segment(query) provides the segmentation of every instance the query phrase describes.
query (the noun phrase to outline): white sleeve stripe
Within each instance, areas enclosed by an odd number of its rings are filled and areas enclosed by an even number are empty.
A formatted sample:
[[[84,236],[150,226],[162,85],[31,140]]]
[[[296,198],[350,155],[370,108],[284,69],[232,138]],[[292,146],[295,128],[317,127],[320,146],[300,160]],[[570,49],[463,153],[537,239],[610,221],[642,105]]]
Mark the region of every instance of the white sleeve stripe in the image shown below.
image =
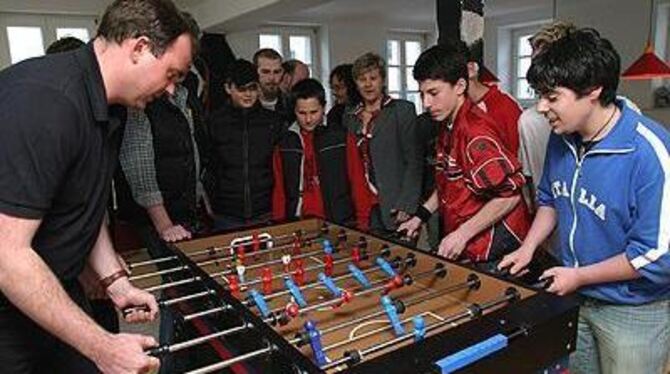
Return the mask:
[[[670,245],[670,156],[663,142],[650,130],[641,123],[638,123],[636,129],[638,133],[647,140],[652,147],[658,159],[664,174],[659,223],[659,231],[657,241],[657,248],[649,250],[644,254],[633,259],[631,263],[635,269],[639,269],[655,261],[662,256],[668,253]]]

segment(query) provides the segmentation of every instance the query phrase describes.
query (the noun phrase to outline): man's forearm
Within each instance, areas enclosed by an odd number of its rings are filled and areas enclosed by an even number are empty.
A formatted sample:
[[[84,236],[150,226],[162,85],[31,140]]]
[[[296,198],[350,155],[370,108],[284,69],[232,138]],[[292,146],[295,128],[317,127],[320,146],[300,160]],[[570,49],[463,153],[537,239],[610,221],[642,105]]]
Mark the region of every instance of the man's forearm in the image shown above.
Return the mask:
[[[0,290],[20,311],[47,331],[72,346],[90,359],[94,359],[97,354],[108,342],[109,335],[79,308],[70,298],[64,290],[56,277],[25,239],[32,236],[32,232],[38,226],[32,227],[32,223],[17,219],[13,222],[22,222],[17,226],[5,226],[5,218],[0,213],[0,234],[3,238],[0,248]]]
[[[557,222],[556,212],[553,208],[545,206],[540,206],[537,211],[530,229],[524,240],[523,245],[525,247],[531,248],[534,250],[544,242],[554,230]]]
[[[154,227],[159,234],[163,231],[173,226],[173,223],[166,210],[164,204],[156,204],[146,208],[148,214],[152,222]]]
[[[423,203],[423,207],[425,208],[432,213],[436,212],[439,206],[438,194],[437,189],[435,189],[428,199]]]
[[[93,271],[102,279],[123,269],[123,266],[119,263],[116,252],[114,250],[106,223],[102,223],[97,240],[89,256],[88,263]]]
[[[622,253],[603,261],[590,265],[578,268],[577,271],[580,286],[612,282],[623,281],[639,278],[640,275],[634,268],[627,258],[625,254]]]
[[[458,228],[463,234],[469,240],[484,230],[492,226],[508,214],[519,202],[521,198],[518,194],[517,196],[502,198],[495,198],[491,200],[482,207],[479,212],[465,222]]]

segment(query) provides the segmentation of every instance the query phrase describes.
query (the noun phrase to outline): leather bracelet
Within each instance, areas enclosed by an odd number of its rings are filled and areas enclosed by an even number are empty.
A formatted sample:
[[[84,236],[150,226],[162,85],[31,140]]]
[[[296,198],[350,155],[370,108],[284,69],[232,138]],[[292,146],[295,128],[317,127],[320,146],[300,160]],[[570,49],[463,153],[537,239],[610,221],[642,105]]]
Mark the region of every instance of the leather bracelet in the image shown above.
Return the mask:
[[[105,290],[113,284],[114,282],[123,277],[128,277],[129,275],[127,271],[123,269],[121,269],[110,275],[100,280],[99,283],[100,287]]]
[[[422,205],[418,205],[420,206],[416,209],[415,216],[416,216],[423,222],[425,222],[429,220],[433,213],[432,213]]]

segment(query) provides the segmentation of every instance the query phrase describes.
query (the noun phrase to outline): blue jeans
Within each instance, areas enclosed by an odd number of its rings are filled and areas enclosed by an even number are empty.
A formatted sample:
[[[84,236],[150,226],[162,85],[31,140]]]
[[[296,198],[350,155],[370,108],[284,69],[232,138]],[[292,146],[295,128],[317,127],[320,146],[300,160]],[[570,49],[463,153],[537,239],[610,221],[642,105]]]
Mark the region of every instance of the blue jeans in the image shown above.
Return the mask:
[[[635,373],[660,374],[664,372],[670,349],[670,300],[660,301],[638,306],[609,304],[583,296],[579,314],[578,331],[576,352],[570,357],[570,373],[575,374],[631,374]]]

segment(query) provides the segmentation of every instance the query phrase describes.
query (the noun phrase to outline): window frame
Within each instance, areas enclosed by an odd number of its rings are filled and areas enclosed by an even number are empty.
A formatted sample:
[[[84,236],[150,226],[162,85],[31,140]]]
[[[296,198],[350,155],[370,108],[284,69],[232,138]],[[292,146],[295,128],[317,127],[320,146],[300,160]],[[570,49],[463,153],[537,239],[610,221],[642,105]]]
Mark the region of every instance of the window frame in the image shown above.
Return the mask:
[[[387,72],[386,70],[387,80],[386,84],[388,90],[388,72],[391,67],[400,69],[400,91],[387,91],[387,94],[398,93],[398,97],[405,100],[412,101],[408,99],[408,94],[420,94],[420,90],[408,90],[408,80],[414,78],[407,75],[407,69],[415,66],[407,64],[406,58],[406,42],[419,42],[419,52],[425,51],[427,43],[427,33],[420,31],[396,31],[388,33],[385,39],[383,55],[386,64]],[[399,59],[400,65],[391,65],[389,59],[389,43],[396,40],[399,44]],[[419,101],[417,109],[417,113],[421,113],[423,110],[421,103]],[[416,105],[417,103],[412,102]]]
[[[256,39],[257,45],[260,49],[260,34],[280,35],[281,51],[277,51],[282,55],[284,61],[291,59],[290,54],[290,36],[299,36],[308,37],[310,41],[311,55],[311,62],[302,61],[310,67],[312,77],[321,77],[320,57],[320,53],[317,42],[318,36],[318,27],[313,25],[270,25],[260,28],[256,34]]]
[[[43,45],[45,53],[49,45],[56,40],[56,30],[59,28],[87,28],[90,39],[94,37],[96,29],[96,15],[71,15],[49,14],[14,13],[8,12],[0,12],[0,70],[11,65],[11,58],[9,48],[9,42],[6,28],[15,26],[20,27],[38,27],[41,29]]]
[[[522,107],[527,107],[533,105],[538,100],[537,96],[531,99],[518,97],[517,92],[520,80],[526,78],[525,74],[523,77],[518,74],[519,62],[522,58],[529,58],[530,55],[519,56],[521,45],[519,41],[521,37],[534,34],[542,28],[545,24],[536,24],[531,26],[518,27],[511,30],[511,45],[512,43],[510,63],[511,65],[510,74],[511,80],[510,84],[512,96],[520,103]]]
[[[658,56],[667,63],[670,64],[670,30],[667,29],[670,28],[670,0],[666,0],[662,1],[659,1],[656,7],[655,27],[654,38],[654,44],[655,50]]]

